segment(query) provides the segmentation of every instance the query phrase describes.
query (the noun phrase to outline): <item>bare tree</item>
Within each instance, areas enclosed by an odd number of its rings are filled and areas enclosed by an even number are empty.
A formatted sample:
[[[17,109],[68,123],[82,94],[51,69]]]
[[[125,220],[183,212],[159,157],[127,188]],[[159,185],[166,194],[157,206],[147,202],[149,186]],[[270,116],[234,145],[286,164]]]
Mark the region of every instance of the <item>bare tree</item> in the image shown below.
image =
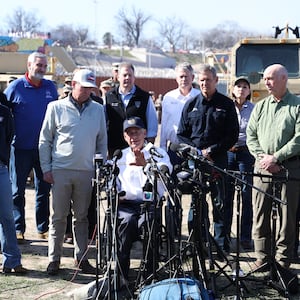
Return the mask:
[[[226,21],[226,22],[219,24],[215,27],[209,30],[202,34],[204,43],[207,48],[222,49],[228,49],[232,47],[235,43],[243,37],[256,35],[244,30],[235,22],[231,21]]]
[[[188,27],[186,23],[181,19],[174,16],[175,17],[167,17],[164,21],[158,22],[160,27],[159,30],[160,35],[167,40],[170,45],[171,48],[173,53],[175,53],[177,45],[181,42],[184,36],[184,30],[187,30]]]
[[[51,31],[52,39],[56,41],[61,45],[63,46],[67,46],[69,45],[73,47],[76,46],[78,46],[79,39],[78,35],[74,29],[73,29],[72,25],[67,25],[63,24],[56,27],[56,28]]]
[[[134,7],[132,7],[131,14],[130,14],[126,11],[124,7],[119,10],[117,15],[116,17],[119,22],[119,25],[121,29],[122,29],[124,33],[124,37],[128,46],[134,46],[138,47],[140,38],[144,25],[151,19],[151,15],[146,15],[140,10],[138,10]]]
[[[78,43],[81,47],[84,44],[88,37],[88,28],[86,27],[79,27],[78,29],[77,27],[76,33],[78,37]]]
[[[11,32],[21,33],[25,34],[26,33],[33,33],[37,31],[37,29],[41,24],[41,20],[36,17],[36,13],[35,15],[34,12],[28,12],[23,9],[24,8],[18,7],[12,14],[12,15],[7,17],[7,22]]]

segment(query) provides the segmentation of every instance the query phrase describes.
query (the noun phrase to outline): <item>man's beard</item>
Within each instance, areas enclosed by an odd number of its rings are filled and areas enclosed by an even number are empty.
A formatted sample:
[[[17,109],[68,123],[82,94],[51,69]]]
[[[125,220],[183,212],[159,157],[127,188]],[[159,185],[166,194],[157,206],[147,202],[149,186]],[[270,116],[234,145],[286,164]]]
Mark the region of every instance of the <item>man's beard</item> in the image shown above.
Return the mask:
[[[39,73],[35,73],[33,76],[33,78],[38,79],[36,80],[40,80],[43,79],[44,75],[44,74]]]

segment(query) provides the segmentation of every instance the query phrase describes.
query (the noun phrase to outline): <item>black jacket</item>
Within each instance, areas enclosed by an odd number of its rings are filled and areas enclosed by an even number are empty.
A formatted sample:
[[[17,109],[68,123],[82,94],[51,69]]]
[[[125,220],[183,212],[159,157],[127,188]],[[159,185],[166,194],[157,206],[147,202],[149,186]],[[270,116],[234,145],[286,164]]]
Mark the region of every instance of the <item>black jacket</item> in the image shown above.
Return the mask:
[[[233,101],[221,93],[216,92],[208,102],[201,94],[186,103],[183,109],[182,115],[177,134],[179,141],[196,147],[201,150],[210,147],[211,149],[211,157],[216,158],[220,154],[226,154],[227,150],[231,148],[237,141],[239,133],[239,125],[237,116]]]
[[[6,165],[8,165],[10,153],[10,147],[13,137],[14,132],[13,127],[13,119],[10,110],[6,107],[1,104],[0,105],[0,161]]]
[[[108,145],[109,153],[111,154],[117,149],[125,149],[128,145],[123,137],[123,124],[124,120],[130,117],[140,117],[143,121],[145,126],[147,127],[146,111],[150,95],[149,93],[144,91],[137,86],[136,87],[136,91],[132,96],[126,108],[125,108],[120,95],[118,92],[118,87],[116,87],[110,91],[106,95],[106,115],[107,119],[108,141]]]

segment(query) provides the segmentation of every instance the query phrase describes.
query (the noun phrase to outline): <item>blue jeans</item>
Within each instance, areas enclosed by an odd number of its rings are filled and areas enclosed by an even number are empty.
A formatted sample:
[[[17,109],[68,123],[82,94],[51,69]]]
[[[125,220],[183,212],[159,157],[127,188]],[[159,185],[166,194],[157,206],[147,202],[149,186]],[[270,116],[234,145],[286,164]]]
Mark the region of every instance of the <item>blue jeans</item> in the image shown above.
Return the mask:
[[[251,235],[253,218],[252,199],[252,190],[250,186],[243,185],[241,191],[242,209],[240,214],[241,218],[241,227],[240,237],[241,241],[251,241]],[[230,170],[244,172],[253,172],[254,162],[255,160],[248,150],[242,150],[237,152],[228,152],[228,169]],[[235,182],[234,178],[228,178],[228,184],[226,202],[225,212],[226,228],[227,234],[230,235],[233,215],[233,205],[235,190]],[[246,180],[251,186],[253,182],[252,176],[244,176],[240,179]]]
[[[27,179],[29,174],[32,169],[34,170],[34,180],[36,196],[36,224],[38,233],[43,233],[48,231],[49,221],[49,198],[51,185],[43,180],[43,174],[40,166],[38,149],[29,150],[17,149],[13,147],[11,148],[10,171],[12,184],[13,200],[14,205],[13,210],[16,232],[20,233],[24,233],[26,228],[25,221],[25,191]]]
[[[0,239],[3,257],[3,267],[11,268],[11,269],[21,264],[21,255],[17,243],[13,214],[13,210],[12,191],[7,167],[3,166],[0,166],[0,226]]]

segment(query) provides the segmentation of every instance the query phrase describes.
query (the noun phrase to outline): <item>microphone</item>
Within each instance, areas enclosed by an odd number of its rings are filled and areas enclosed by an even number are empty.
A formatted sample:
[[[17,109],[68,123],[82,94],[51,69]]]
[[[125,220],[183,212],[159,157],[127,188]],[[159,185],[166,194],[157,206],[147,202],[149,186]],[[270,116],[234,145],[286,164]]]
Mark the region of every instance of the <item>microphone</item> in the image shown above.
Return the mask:
[[[189,158],[193,160],[201,160],[202,154],[201,150],[198,149],[187,144],[182,143],[180,144],[173,144],[173,142],[170,146],[170,148],[172,151],[177,153],[180,157],[184,159]]]
[[[151,142],[148,142],[144,149],[147,151],[149,151],[150,154],[159,158],[163,158],[163,155],[159,153]]]
[[[125,200],[126,198],[126,192],[124,191],[122,191],[118,193],[118,199],[121,200]]]
[[[103,164],[103,157],[101,153],[96,153],[94,156],[94,164],[96,168],[96,170],[99,170]]]
[[[117,175],[119,174],[119,170],[116,169],[118,169],[116,164],[118,159],[119,160],[122,156],[122,151],[119,149],[115,150],[114,152],[111,160],[107,160],[107,164],[111,166],[112,166],[112,173],[116,175]]]
[[[115,150],[112,157],[111,162],[112,165],[115,165],[118,159],[119,160],[122,156],[122,151],[120,149],[116,149],[118,150]]]
[[[171,182],[172,182],[172,178],[170,174],[169,169],[167,165],[161,165],[160,170],[163,175]]]
[[[147,180],[143,188],[143,201],[148,202],[152,202],[153,200],[153,195],[152,191],[153,187],[151,183]]]

